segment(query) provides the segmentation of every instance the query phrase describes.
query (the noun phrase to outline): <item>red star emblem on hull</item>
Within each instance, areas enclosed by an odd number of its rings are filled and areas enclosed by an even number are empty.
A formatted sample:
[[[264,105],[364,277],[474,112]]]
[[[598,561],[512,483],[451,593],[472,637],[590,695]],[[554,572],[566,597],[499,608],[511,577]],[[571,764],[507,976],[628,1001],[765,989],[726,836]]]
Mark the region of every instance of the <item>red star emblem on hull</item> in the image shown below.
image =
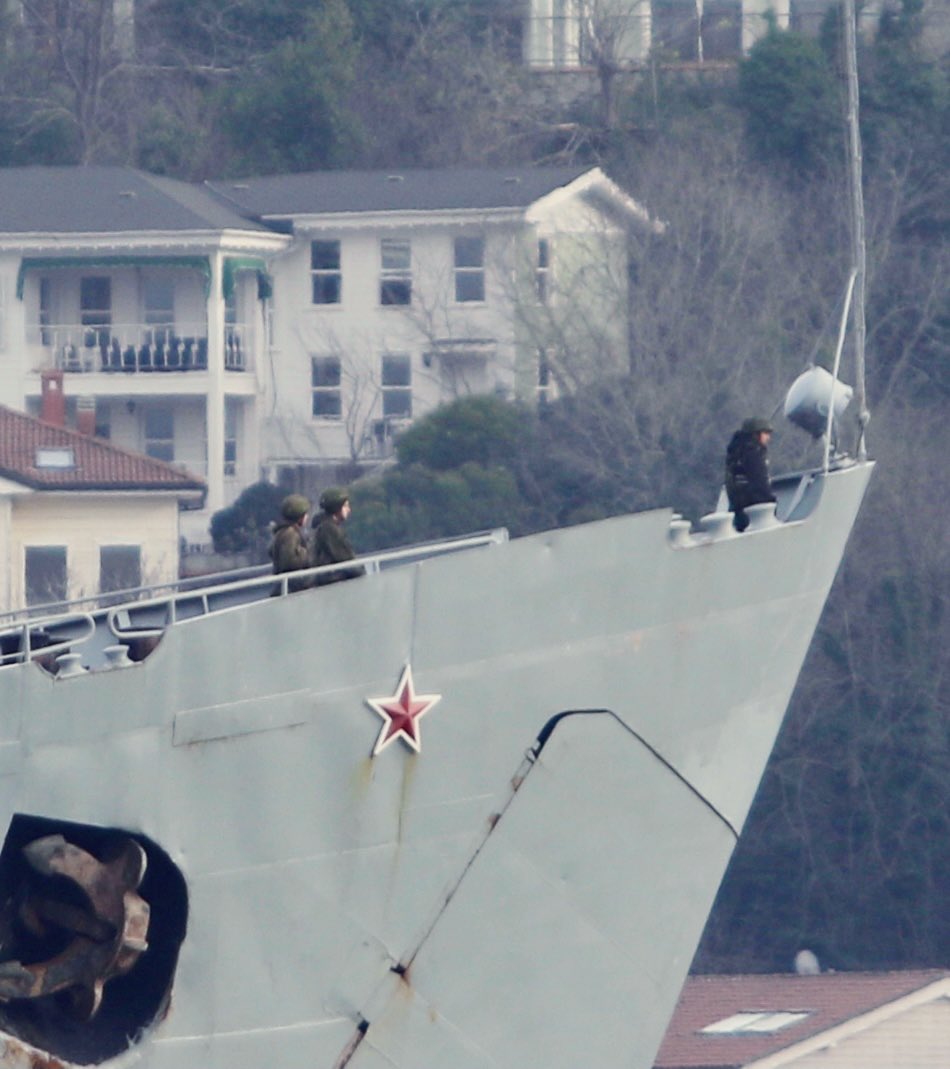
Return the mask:
[[[440,701],[441,695],[415,693],[411,667],[408,663],[402,673],[394,695],[390,697],[366,699],[367,703],[384,721],[373,749],[374,757],[399,736],[416,752],[421,752],[421,743],[419,731],[419,720]]]

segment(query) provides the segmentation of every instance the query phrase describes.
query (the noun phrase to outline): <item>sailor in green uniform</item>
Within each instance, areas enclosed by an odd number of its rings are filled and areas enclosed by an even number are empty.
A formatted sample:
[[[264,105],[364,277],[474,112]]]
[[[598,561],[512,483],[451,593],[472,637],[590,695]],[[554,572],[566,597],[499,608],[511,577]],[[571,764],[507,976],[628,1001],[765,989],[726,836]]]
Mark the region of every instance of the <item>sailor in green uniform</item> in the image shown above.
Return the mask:
[[[305,522],[311,506],[307,498],[299,494],[289,494],[281,503],[281,521],[275,526],[273,538],[269,551],[273,564],[274,573],[279,574],[309,568],[311,564],[305,529]],[[298,591],[308,588],[311,584],[310,580],[301,579],[288,581],[288,591]]]
[[[340,563],[354,559],[355,552],[346,533],[344,525],[351,512],[348,492],[341,488],[330,488],[322,493],[319,504],[323,515],[313,519],[315,528],[312,547],[312,565],[319,566]],[[323,585],[363,575],[365,570],[361,565],[350,568],[336,570],[316,578],[317,585]]]

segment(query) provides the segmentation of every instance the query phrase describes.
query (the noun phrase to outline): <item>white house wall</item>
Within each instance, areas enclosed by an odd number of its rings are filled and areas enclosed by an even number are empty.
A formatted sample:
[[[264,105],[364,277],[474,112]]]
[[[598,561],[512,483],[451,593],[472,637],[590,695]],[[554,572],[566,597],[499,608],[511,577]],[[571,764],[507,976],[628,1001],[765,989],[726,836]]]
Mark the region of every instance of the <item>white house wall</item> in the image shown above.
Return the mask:
[[[890,1016],[871,1027],[835,1041],[814,1051],[795,1058],[793,1050],[785,1057],[779,1056],[750,1063],[750,1069],[785,1066],[791,1069],[902,1069],[945,1069],[950,1063],[950,999],[944,997]]]
[[[440,362],[430,357],[438,342],[456,339],[492,339],[495,343],[493,367],[451,377],[456,385],[464,379],[476,393],[494,390],[511,393],[513,386],[510,229],[476,224],[454,228],[422,226],[362,231],[330,227],[300,232],[292,250],[275,265],[274,350],[268,392],[273,391],[275,415],[270,421],[265,446],[271,460],[293,456],[309,460],[347,459],[351,452],[351,437],[358,442],[370,422],[381,417],[380,364],[383,354],[407,354],[411,357],[414,418],[453,396]],[[454,301],[454,237],[464,234],[485,236],[486,302],[460,305]],[[408,240],[411,244],[412,303],[408,306],[380,306],[380,244],[382,237]],[[311,356],[339,356],[343,366],[343,419],[313,418],[311,403]],[[310,242],[314,239],[340,240],[341,302],[335,305],[311,304]]]
[[[141,547],[141,567],[143,586],[177,579],[179,552],[178,504],[174,495],[153,497],[147,495],[83,493],[57,494],[36,492],[15,497],[10,505],[9,550],[6,558],[10,563],[8,590],[12,609],[24,606],[25,549],[29,546],[66,546],[67,553],[68,595],[69,600],[88,596],[98,591],[101,547],[113,545],[136,545]]]
[[[22,340],[25,336],[25,313],[22,302],[16,299],[15,292],[17,273],[20,261],[20,255],[0,254],[0,399],[17,407],[21,407],[22,401],[7,400],[13,398],[22,398]]]
[[[11,604],[12,565],[11,554],[12,501],[7,492],[6,480],[0,479],[0,612],[5,611]]]

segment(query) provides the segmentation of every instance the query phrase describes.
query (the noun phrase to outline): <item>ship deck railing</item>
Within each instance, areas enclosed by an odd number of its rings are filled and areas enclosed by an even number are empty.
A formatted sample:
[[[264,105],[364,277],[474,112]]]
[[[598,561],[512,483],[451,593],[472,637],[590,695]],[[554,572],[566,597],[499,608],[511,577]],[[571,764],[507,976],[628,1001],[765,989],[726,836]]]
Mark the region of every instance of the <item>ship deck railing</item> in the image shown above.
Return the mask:
[[[426,542],[361,556],[350,561],[275,575],[270,565],[262,565],[146,587],[137,587],[68,602],[51,603],[0,615],[0,669],[34,659],[55,672],[57,659],[80,648],[84,668],[110,663],[110,651],[155,641],[170,627],[187,620],[228,611],[276,596],[292,594],[302,587],[321,586],[320,580],[333,582],[335,574],[360,568],[366,576],[441,556],[506,542],[509,534],[503,527],[452,538]]]

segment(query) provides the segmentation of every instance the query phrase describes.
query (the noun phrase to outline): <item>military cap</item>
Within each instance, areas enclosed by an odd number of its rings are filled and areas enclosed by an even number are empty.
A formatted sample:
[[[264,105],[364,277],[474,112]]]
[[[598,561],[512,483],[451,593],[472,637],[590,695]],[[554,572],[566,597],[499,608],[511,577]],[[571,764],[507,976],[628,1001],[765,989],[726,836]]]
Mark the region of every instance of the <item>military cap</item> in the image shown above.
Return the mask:
[[[754,434],[764,432],[769,433],[773,433],[773,426],[769,420],[761,417],[754,417],[745,420],[742,425],[741,430],[745,433]]]
[[[320,507],[323,511],[331,515],[339,511],[349,499],[349,494],[347,490],[337,487],[331,487],[324,491],[321,496],[319,501]]]
[[[311,507],[310,501],[304,496],[300,494],[291,494],[283,499],[280,508],[281,516],[285,519],[292,522],[297,521],[309,512]]]

